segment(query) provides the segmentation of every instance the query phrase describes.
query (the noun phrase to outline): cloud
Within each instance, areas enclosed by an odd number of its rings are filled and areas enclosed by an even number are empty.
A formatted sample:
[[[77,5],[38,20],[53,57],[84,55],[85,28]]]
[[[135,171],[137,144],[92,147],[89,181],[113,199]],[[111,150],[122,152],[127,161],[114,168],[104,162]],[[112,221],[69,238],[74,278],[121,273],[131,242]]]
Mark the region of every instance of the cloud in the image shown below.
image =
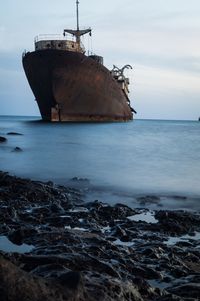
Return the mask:
[[[200,111],[200,106],[199,97],[200,93],[199,78],[198,74],[193,74],[193,75],[181,72],[170,70],[167,71],[165,68],[154,68],[143,65],[136,65],[134,71],[131,76],[131,94],[132,104],[138,113],[137,117],[140,118],[174,119],[197,119]]]
[[[170,0],[166,1],[160,0],[114,0],[110,1],[104,0],[98,1],[80,0],[80,23],[83,27],[91,26],[93,30],[93,51],[103,56],[106,65],[110,68],[115,64],[120,66],[129,63],[134,67],[133,73],[129,72],[132,79],[131,95],[135,101],[140,117],[151,118],[160,116],[170,118],[191,118],[200,112],[199,101],[200,91],[198,87],[198,80],[200,69],[200,41],[199,37],[200,27],[200,0]],[[16,112],[30,115],[38,110],[31,91],[24,75],[21,63],[21,55],[24,49],[34,50],[34,38],[37,34],[52,33],[61,33],[65,27],[75,27],[76,23],[75,16],[75,0],[59,0],[59,4],[53,0],[29,0],[7,0],[2,3],[0,14],[0,95],[1,110],[8,113],[9,109]],[[86,47],[89,39],[85,38]]]
[[[9,70],[14,70],[16,71],[21,69],[22,68],[21,57],[21,53],[19,52],[16,53],[14,50],[14,52],[2,51],[1,49],[0,54],[0,68],[2,72],[4,70],[5,72]]]
[[[0,114],[9,115],[40,115],[38,110],[37,105],[34,101],[34,98],[30,89],[27,81],[24,74],[22,64],[22,59],[21,52],[9,51],[10,52],[4,51],[0,51]]]

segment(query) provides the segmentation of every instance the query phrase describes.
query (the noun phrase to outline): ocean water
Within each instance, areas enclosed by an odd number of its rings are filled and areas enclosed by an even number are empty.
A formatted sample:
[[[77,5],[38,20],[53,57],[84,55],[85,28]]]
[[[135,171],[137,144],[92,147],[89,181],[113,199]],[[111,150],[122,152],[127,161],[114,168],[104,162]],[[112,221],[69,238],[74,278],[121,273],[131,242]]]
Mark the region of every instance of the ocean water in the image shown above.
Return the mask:
[[[0,116],[0,135],[5,135],[9,141],[0,144],[0,170],[7,171],[18,176],[29,177],[33,179],[46,181],[51,180],[59,184],[76,184],[93,191],[94,197],[101,197],[112,202],[120,199],[130,203],[138,196],[147,195],[157,195],[162,197],[162,201],[168,203],[169,207],[199,209],[200,205],[200,122],[193,121],[134,120],[133,122],[121,123],[44,123],[37,117],[18,117]],[[5,134],[12,131],[22,133],[22,136],[10,136]],[[88,181],[69,181],[75,177],[82,179],[88,179]],[[23,152],[14,152],[14,147],[20,147]]]

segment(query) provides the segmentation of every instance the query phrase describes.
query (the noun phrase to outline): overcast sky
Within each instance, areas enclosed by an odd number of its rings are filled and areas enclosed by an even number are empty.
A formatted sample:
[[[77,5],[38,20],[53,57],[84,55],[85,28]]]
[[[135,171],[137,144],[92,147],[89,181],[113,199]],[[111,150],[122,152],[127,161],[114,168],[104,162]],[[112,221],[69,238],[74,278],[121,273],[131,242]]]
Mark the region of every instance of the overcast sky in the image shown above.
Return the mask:
[[[85,27],[90,26],[93,30],[92,42],[89,42],[87,37],[83,38],[86,47],[90,46],[95,53],[103,56],[105,64],[110,70],[114,64],[120,67],[127,63],[133,65],[133,71],[128,72],[131,82],[131,94],[132,106],[138,111],[137,118],[176,119],[196,120],[200,115],[200,0],[194,0],[84,0],[80,0],[80,26]],[[0,19],[0,115],[40,115],[37,106],[23,71],[21,61],[21,55],[24,49],[31,51],[34,49],[33,41],[35,36],[39,34],[62,33],[64,28],[74,28],[76,24],[75,15],[75,0],[7,0],[1,2]]]

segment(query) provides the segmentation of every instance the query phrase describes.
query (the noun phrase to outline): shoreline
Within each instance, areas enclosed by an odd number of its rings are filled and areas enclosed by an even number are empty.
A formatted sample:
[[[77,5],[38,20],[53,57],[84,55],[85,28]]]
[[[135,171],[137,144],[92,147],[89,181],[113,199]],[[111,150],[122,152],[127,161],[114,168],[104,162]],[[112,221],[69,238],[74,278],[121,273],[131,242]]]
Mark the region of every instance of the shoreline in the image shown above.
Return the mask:
[[[199,282],[200,278],[200,212],[179,210],[174,211],[165,209],[151,210],[147,208],[131,208],[123,204],[111,205],[97,201],[85,202],[83,192],[77,189],[62,186],[49,182],[34,181],[11,176],[4,172],[0,172],[0,286],[3,299],[14,300],[18,297],[22,301],[26,301],[28,296],[30,301],[49,300],[120,300],[155,300],[159,301],[176,300],[199,300],[200,290]]]
[[[97,199],[102,202],[107,202],[111,205],[114,205],[118,203],[121,203],[128,206],[132,208],[145,208],[153,210],[173,210],[200,211],[200,195],[196,193],[182,193],[174,191],[170,192],[161,192],[163,191],[156,192],[155,190],[151,191],[141,191],[135,192],[135,188],[134,190],[127,189],[123,187],[120,188],[112,185],[94,185],[91,180],[92,179],[78,177],[70,178],[65,180],[55,181],[51,179],[44,179],[40,177],[23,175],[19,174],[15,175],[12,171],[8,171],[9,175],[21,178],[30,179],[34,182],[41,182],[45,183],[52,182],[56,186],[70,187],[73,189],[80,191],[83,195],[83,200],[87,202]],[[7,173],[7,171],[3,170],[1,172]]]

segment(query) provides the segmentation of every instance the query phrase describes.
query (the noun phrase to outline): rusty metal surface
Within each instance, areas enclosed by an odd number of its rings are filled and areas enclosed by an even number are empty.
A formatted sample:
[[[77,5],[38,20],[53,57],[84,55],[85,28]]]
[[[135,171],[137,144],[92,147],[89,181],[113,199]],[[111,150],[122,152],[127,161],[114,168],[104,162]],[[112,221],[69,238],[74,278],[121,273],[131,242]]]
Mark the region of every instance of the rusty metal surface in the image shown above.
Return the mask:
[[[23,57],[23,64],[26,75],[39,107],[43,119],[51,121],[124,121],[133,119],[133,115],[125,95],[115,79],[111,76],[110,71],[90,58],[80,53],[58,50],[43,50],[29,53]]]

